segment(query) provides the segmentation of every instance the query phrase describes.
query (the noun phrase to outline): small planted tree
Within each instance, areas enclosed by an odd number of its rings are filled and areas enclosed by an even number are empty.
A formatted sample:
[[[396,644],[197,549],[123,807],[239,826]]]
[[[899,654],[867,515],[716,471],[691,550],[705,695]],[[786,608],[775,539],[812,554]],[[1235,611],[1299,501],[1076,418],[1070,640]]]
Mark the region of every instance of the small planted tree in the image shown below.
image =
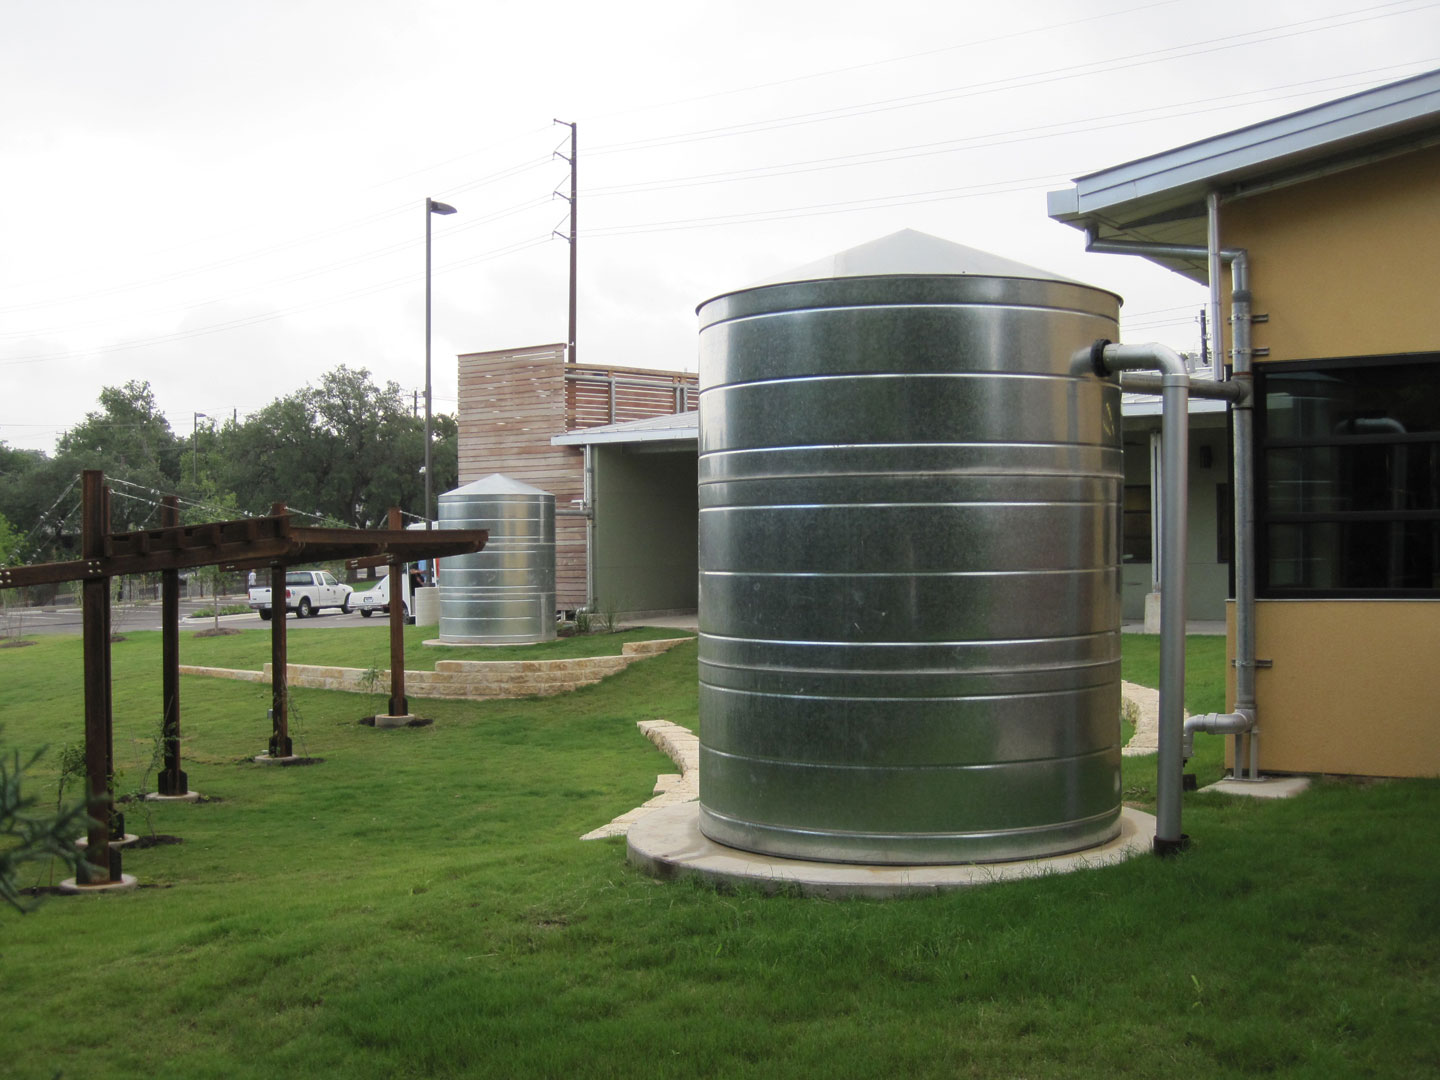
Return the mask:
[[[213,521],[234,519],[243,516],[233,492],[220,491],[208,474],[202,473],[200,480],[200,505],[188,508],[180,515],[184,524],[201,524]],[[202,589],[210,593],[212,601],[212,629],[200,632],[206,636],[215,636],[238,633],[235,629],[223,629],[219,622],[221,607],[220,591],[229,579],[229,574],[220,567],[212,565],[196,568],[193,572]]]
[[[74,872],[78,872],[79,853],[73,842],[74,835],[88,827],[89,819],[83,801],[59,806],[55,813],[36,812],[38,800],[23,793],[22,786],[25,773],[44,753],[43,748],[23,761],[19,750],[0,750],[0,899],[18,911],[25,912],[34,905],[24,899],[19,882],[20,867],[28,863],[59,859]]]

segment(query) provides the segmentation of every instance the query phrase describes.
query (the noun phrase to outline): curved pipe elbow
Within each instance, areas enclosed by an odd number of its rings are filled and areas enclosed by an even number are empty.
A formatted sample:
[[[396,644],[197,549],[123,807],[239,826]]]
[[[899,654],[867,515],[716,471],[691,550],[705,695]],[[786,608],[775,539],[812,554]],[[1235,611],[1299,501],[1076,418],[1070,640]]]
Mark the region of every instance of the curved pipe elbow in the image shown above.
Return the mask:
[[[1105,377],[1124,371],[1159,371],[1169,383],[1172,379],[1188,387],[1190,380],[1188,368],[1183,358],[1170,347],[1157,343],[1124,346],[1101,338],[1089,346],[1078,350],[1072,355],[1071,366],[1073,374],[1090,373]]]
[[[1253,730],[1255,723],[1255,713],[1248,709],[1240,709],[1233,713],[1220,714],[1216,713],[1194,715],[1186,718],[1183,725],[1183,757],[1188,760],[1193,754],[1194,735],[1196,732],[1227,735],[1244,733]]]
[[[1139,345],[1110,344],[1104,348],[1103,361],[1108,371],[1112,373],[1127,370],[1157,370],[1167,376],[1183,376],[1188,382],[1189,371],[1183,358],[1170,347],[1157,343],[1148,343]]]

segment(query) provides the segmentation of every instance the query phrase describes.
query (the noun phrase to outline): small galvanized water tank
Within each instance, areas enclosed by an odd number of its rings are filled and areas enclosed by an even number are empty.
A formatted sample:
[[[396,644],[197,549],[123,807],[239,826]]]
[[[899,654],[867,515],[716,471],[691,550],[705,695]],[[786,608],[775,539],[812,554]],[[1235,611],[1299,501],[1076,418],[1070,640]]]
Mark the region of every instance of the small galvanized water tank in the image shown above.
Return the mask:
[[[442,529],[488,529],[491,535],[483,552],[440,560],[438,566],[440,601],[440,640],[448,643],[517,644],[552,640],[555,636],[555,495],[500,474],[493,475],[439,496],[439,524]]]
[[[1075,349],[1117,335],[1118,299],[1113,294],[908,230],[700,306],[700,828],[719,843],[772,855],[859,863],[908,864],[1009,860],[1080,850],[1118,835],[1120,803],[1119,659],[1122,454],[1119,391],[1112,382],[1069,370]]]

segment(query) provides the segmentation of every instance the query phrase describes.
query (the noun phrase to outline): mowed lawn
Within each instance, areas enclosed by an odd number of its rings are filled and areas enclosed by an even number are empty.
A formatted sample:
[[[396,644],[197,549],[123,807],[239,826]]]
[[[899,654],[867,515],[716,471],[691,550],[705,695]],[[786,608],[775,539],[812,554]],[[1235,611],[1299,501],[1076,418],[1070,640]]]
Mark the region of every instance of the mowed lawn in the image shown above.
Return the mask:
[[[215,801],[126,809],[129,831],[184,841],[126,853],[125,866],[145,887],[128,894],[49,899],[29,916],[0,911],[0,1077],[793,1077],[1434,1076],[1439,1072],[1440,782],[1322,780],[1305,796],[1284,803],[1187,794],[1184,823],[1195,844],[1183,857],[898,901],[825,901],[653,881],[626,866],[623,842],[580,842],[576,837],[643,801],[672,764],[636,732],[635,721],[656,717],[696,726],[696,649],[691,643],[565,697],[489,703],[423,702],[431,727],[379,731],[357,723],[381,698],[295,689],[296,750],[322,761],[281,770],[251,764],[268,739],[267,687],[187,676],[182,687],[186,767],[193,787]],[[41,638],[34,647],[0,650],[0,743],[52,749],[28,782],[52,806],[58,747],[82,737],[81,651],[75,638]],[[136,633],[114,646],[115,742],[121,792],[144,786],[160,715],[158,635]],[[1190,708],[1222,708],[1223,642],[1191,640]],[[256,668],[254,641],[186,637],[181,662]],[[317,662],[372,666],[375,647],[366,629],[325,631],[325,649],[354,654]],[[1154,757],[1125,759],[1125,799],[1153,810]],[[1154,683],[1154,640],[1126,636],[1126,677]],[[1218,777],[1220,740],[1201,736],[1200,781]],[[45,867],[29,867],[27,883],[51,880]]]

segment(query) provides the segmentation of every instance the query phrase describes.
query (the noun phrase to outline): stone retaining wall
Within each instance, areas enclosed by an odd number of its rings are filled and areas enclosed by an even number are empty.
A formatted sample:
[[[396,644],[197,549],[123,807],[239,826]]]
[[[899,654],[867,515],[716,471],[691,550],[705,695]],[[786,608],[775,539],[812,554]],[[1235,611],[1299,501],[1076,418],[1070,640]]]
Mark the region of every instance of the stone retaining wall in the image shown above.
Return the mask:
[[[656,655],[693,638],[685,637],[624,643],[621,655],[548,660],[492,661],[437,660],[434,671],[405,671],[406,696],[474,700],[554,695],[595,683],[639,660]],[[356,668],[291,664],[286,666],[288,686],[366,693],[389,693],[390,681],[388,668],[374,673]],[[181,673],[267,683],[271,681],[271,664],[265,664],[261,672],[181,665]]]

